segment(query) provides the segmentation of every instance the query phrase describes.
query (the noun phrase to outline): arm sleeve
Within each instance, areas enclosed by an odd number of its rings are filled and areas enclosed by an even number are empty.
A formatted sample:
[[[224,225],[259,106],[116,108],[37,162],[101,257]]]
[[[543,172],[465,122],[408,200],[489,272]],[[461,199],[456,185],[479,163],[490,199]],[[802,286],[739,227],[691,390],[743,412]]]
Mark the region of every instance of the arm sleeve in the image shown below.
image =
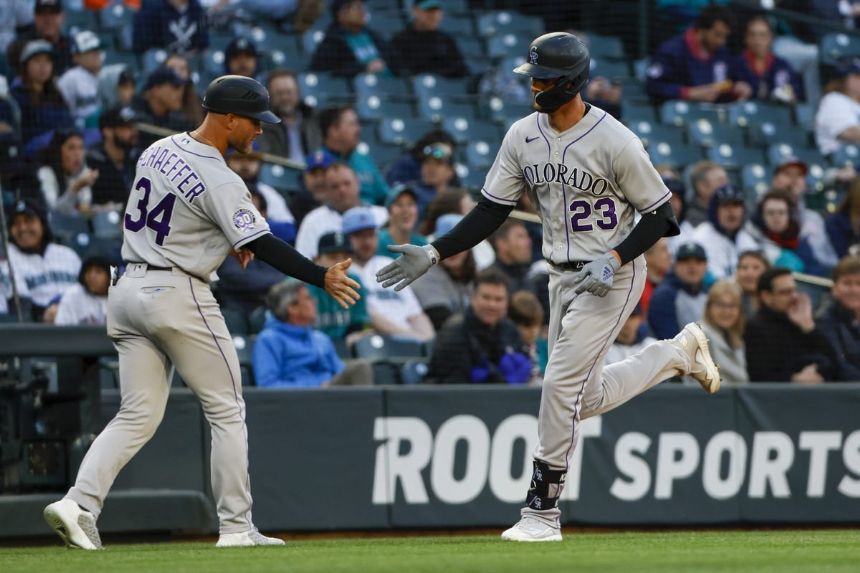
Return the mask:
[[[625,264],[639,256],[652,246],[656,241],[665,236],[676,236],[680,234],[680,228],[675,218],[670,204],[667,202],[662,204],[653,211],[643,214],[639,221],[630,233],[615,249],[621,257],[621,263]]]
[[[246,245],[254,254],[258,258],[280,271],[293,277],[324,289],[326,269],[314,263],[302,255],[287,243],[268,233]]]
[[[501,226],[513,209],[513,205],[501,204],[484,197],[473,210],[466,215],[450,232],[432,243],[442,259],[472,248],[490,235]]]

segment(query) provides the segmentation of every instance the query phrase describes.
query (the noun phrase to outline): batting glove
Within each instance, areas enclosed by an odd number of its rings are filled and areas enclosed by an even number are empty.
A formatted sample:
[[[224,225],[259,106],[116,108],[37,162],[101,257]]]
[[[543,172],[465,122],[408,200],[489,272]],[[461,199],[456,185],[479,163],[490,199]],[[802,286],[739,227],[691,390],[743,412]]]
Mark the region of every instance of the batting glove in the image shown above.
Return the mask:
[[[599,257],[593,261],[585,265],[581,270],[574,278],[574,284],[579,284],[574,293],[578,295],[586,291],[600,297],[604,297],[612,287],[615,273],[621,266],[616,256],[611,253],[608,253]]]
[[[376,275],[377,282],[382,283],[383,289],[396,284],[394,291],[400,291],[427,272],[431,266],[438,263],[440,257],[438,251],[431,245],[419,246],[408,244],[392,245],[388,247],[389,251],[403,253],[397,259],[380,270]]]

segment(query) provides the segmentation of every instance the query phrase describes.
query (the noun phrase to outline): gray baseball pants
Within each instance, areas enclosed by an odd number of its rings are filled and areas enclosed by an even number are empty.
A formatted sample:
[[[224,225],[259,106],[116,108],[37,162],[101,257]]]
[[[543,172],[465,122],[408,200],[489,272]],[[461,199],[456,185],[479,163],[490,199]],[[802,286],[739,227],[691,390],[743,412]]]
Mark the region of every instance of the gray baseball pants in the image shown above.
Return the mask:
[[[211,476],[221,533],[243,532],[252,528],[247,433],[239,363],[232,340],[213,294],[206,282],[179,271],[148,271],[144,264],[131,264],[115,286],[109,289],[107,330],[118,352],[121,395],[121,409],[96,439],[83,460],[75,483],[66,496],[98,516],[115,478],[125,465],[154,434],[164,416],[172,375],[172,364],[199,399],[211,430]]]

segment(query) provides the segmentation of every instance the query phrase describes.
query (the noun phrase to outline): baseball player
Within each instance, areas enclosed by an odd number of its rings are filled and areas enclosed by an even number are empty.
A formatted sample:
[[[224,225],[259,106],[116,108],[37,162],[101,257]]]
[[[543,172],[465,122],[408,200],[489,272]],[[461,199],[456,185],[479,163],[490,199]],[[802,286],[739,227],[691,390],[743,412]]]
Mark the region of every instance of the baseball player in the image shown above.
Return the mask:
[[[560,512],[557,506],[582,419],[609,411],[663,380],[678,375],[692,374],[708,392],[717,392],[720,382],[718,369],[711,358],[706,337],[698,325],[689,323],[675,339],[655,343],[624,361],[603,368],[603,358],[639,300],[647,276],[642,253],[661,237],[679,233],[669,202],[670,193],[651,164],[639,138],[603,110],[584,102],[579,92],[587,80],[590,56],[582,41],[569,33],[551,33],[539,37],[531,43],[527,62],[514,71],[531,77],[535,112],[515,123],[508,132],[486,179],[480,203],[448,233],[427,246],[396,245],[389,248],[403,255],[378,272],[377,279],[385,287],[404,288],[442,259],[472,247],[499,227],[526,191],[543,219],[543,255],[550,267],[550,356],[543,385],[533,475],[519,522],[502,534],[502,539],[520,541],[561,541]]]
[[[256,80],[238,76],[223,76],[210,83],[202,105],[209,113],[195,131],[177,134],[155,142],[140,155],[124,219],[123,272],[108,293],[107,330],[118,352],[122,401],[120,411],[93,443],[79,470],[75,484],[63,499],[46,507],[43,515],[68,546],[91,550],[102,547],[95,523],[115,476],[155,432],[165,411],[173,366],[200,399],[212,433],[211,460],[212,487],[220,523],[218,547],[283,544],[281,540],[262,536],[253,525],[248,467],[248,444],[238,359],[223,318],[209,286],[209,276],[231,252],[245,265],[255,256],[283,272],[322,288],[345,307],[358,300],[357,284],[345,275],[350,259],[323,269],[269,233],[268,223],[259,214],[242,179],[227,167],[223,157],[229,145],[246,154],[261,131],[261,122],[277,123],[279,119],[269,111],[269,93]]]

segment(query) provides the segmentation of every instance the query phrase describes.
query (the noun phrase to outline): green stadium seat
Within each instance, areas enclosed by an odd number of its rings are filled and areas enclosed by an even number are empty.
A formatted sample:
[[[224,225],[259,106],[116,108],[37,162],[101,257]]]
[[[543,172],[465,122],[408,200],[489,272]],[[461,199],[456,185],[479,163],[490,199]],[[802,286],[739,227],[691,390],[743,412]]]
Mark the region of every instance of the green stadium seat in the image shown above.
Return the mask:
[[[463,36],[470,37],[475,35],[475,26],[472,17],[467,13],[455,15],[449,13],[450,9],[446,1],[445,10],[445,14],[440,29],[458,39]]]
[[[430,74],[422,74],[412,78],[412,86],[415,94],[419,97],[439,96],[461,98],[468,95],[469,85],[469,81],[465,79],[450,79]]]
[[[615,60],[622,60],[625,58],[624,47],[621,38],[613,36],[604,36],[587,32],[585,36],[591,56],[597,58],[607,58]]]
[[[526,36],[513,33],[504,33],[504,34],[493,36],[488,40],[487,47],[487,56],[493,59],[500,59],[508,57],[526,54],[531,40],[530,36]]]
[[[167,58],[168,54],[166,50],[159,48],[152,48],[144,52],[142,59],[143,73],[147,75],[154,70],[163,65]]]
[[[824,64],[834,66],[839,65],[842,59],[855,56],[860,56],[860,37],[839,32],[826,34],[821,40],[819,46],[820,61]]]
[[[288,168],[278,164],[268,163],[264,162],[261,167],[259,178],[260,182],[264,183],[272,187],[282,194],[286,196],[298,191],[301,187],[301,171],[294,169]]]
[[[382,96],[376,95],[368,95],[370,96],[358,97],[356,103],[356,111],[361,119],[380,120],[386,117],[405,117],[410,118],[415,116],[412,104],[404,101],[391,101]]]
[[[74,244],[80,244],[86,247],[89,243],[89,238],[90,228],[87,220],[84,217],[65,215],[55,211],[50,212],[50,225],[54,236],[63,244],[74,248]]]
[[[642,140],[643,144],[646,148],[650,147],[652,142],[660,142],[667,143],[672,147],[681,147],[685,145],[683,137],[683,131],[678,128],[654,123],[649,121],[642,120],[628,123],[628,128],[632,131]]]
[[[376,335],[366,336],[361,338],[352,345],[353,357],[374,360],[381,359],[419,357],[422,357],[422,346],[421,342],[409,339]]]
[[[405,28],[405,23],[400,13],[393,11],[376,11],[370,10],[370,17],[367,22],[368,27],[375,32],[379,34],[384,38],[388,39]]]
[[[681,101],[674,100],[665,102],[661,105],[659,115],[661,122],[667,125],[683,126],[689,122],[699,119],[707,119],[714,123],[721,123],[721,113],[719,108],[713,106],[709,106]]]
[[[815,118],[817,111],[816,107],[811,104],[805,103],[795,105],[794,110],[796,118],[797,124],[810,133],[814,132],[815,126]]]
[[[826,165],[827,162],[818,150],[808,147],[794,146],[789,143],[781,142],[777,142],[769,146],[767,152],[768,163],[772,166],[777,165],[787,158],[796,157],[804,161],[809,165]]]
[[[433,95],[431,96],[419,97],[418,106],[417,105],[419,117],[438,123],[442,121],[444,117],[457,117],[471,119],[476,118],[476,112],[474,106],[470,103],[453,101],[449,98],[444,96]]]
[[[491,166],[495,159],[500,144],[499,140],[490,141],[474,140],[467,145],[465,152],[466,163],[470,169],[483,170],[487,170]]]
[[[749,140],[752,145],[766,147],[775,142],[783,142],[788,143],[794,147],[804,147],[808,145],[808,138],[806,132],[790,125],[783,125],[768,121],[764,121],[760,123],[757,122],[752,124],[748,131]]]
[[[510,119],[516,120],[529,115],[534,112],[530,104],[526,104],[507,102],[504,99],[497,96],[491,96],[481,107],[481,115],[490,120],[499,123],[505,124]]]
[[[468,165],[463,165],[458,167],[458,174],[461,184],[467,188],[474,191],[480,191],[484,184],[486,179],[487,169],[470,168]]]
[[[251,386],[255,385],[253,373],[253,349],[256,336],[251,336],[233,335],[233,343],[239,360],[240,370],[242,381],[242,386]]]
[[[398,145],[391,145],[383,143],[376,143],[370,144],[362,140],[357,147],[356,150],[359,154],[371,156],[375,164],[384,170],[387,166],[403,154],[403,149]]]
[[[860,147],[853,145],[847,144],[842,146],[833,153],[831,157],[831,163],[836,167],[842,167],[850,165],[855,166],[860,164]]]
[[[112,239],[121,239],[123,230],[121,222],[122,220],[122,214],[117,211],[105,211],[94,214],[91,220],[93,229],[93,236],[97,238]]]
[[[221,311],[224,320],[230,334],[235,337],[243,337],[249,335],[249,327],[248,320],[244,311],[240,309],[232,308],[228,306],[222,306]]]
[[[759,197],[769,189],[771,180],[770,171],[761,163],[746,163],[741,170],[741,187],[748,196]]]
[[[533,16],[527,16],[516,12],[506,11],[485,12],[478,16],[476,24],[479,35],[486,37],[493,37],[513,33],[526,37],[528,42],[544,32],[544,24],[541,18]]]
[[[620,61],[616,61],[600,58],[592,58],[591,60],[589,76],[593,78],[600,76],[604,77],[612,81],[622,81],[631,78],[630,70],[626,62]]]
[[[706,158],[728,169],[738,170],[744,165],[751,162],[756,163],[763,163],[763,157],[761,149],[746,147],[742,145],[734,145],[730,143],[722,142],[707,149],[706,154]]]
[[[79,32],[88,30],[94,32],[99,29],[99,23],[95,12],[88,10],[78,10],[70,9],[63,12],[65,21],[64,24],[64,32],[68,34],[71,39]]]
[[[393,97],[402,98],[406,98],[411,97],[412,93],[411,85],[409,81],[401,78],[385,77],[375,74],[361,74],[352,79],[352,85],[356,94],[359,99],[374,95],[389,98]]]
[[[728,143],[732,145],[739,145],[743,143],[743,135],[741,131],[736,128],[731,127],[714,123],[707,119],[702,118],[687,123],[686,128],[687,138],[690,143],[710,148],[722,143]]]
[[[346,96],[351,97],[351,90],[349,84],[345,79],[324,73],[312,72],[298,74],[298,80],[301,92],[303,97],[313,95],[321,99],[328,99]]]
[[[497,125],[488,121],[479,119],[456,116],[450,116],[446,115],[442,122],[442,128],[453,136],[458,143],[464,143],[474,139],[478,139],[490,141],[495,140],[500,140],[502,136]]]
[[[792,111],[790,107],[782,105],[769,104],[753,101],[746,101],[729,105],[728,110],[728,121],[730,125],[737,126],[743,128],[749,128],[758,123],[769,122],[781,127],[787,127],[793,125]]]
[[[258,334],[263,328],[267,319],[267,309],[265,306],[261,306],[253,310],[248,317],[248,321],[249,333],[254,335]]]
[[[386,117],[380,122],[379,129],[380,140],[387,144],[400,145],[404,145],[408,146],[413,144],[417,141],[426,133],[436,128],[433,123],[427,120],[402,117]]]
[[[648,150],[652,163],[656,165],[664,164],[672,167],[676,169],[680,169],[688,165],[696,162],[702,159],[702,155],[698,148],[681,144],[674,144],[654,138],[649,144]]]
[[[325,37],[325,33],[324,29],[320,29],[315,27],[304,32],[301,40],[302,48],[306,58],[311,59],[319,45]]]
[[[486,58],[486,46],[483,40],[472,35],[454,37],[462,54],[466,57],[475,57]]]
[[[824,190],[825,186],[825,176],[826,172],[824,166],[816,164],[809,165],[809,171],[806,178],[807,180],[807,185],[808,189],[820,192]]]
[[[419,384],[423,382],[423,379],[429,371],[427,361],[420,359],[416,359],[412,360],[408,360],[403,364],[400,375],[402,384],[409,385]]]
[[[113,3],[113,4],[101,10],[98,14],[99,28],[102,30],[120,30],[120,29],[133,26],[134,11],[129,8],[123,3]]]
[[[644,121],[651,123],[655,122],[656,118],[655,108],[650,103],[644,102],[638,102],[631,100],[628,96],[625,85],[624,96],[621,105],[621,116],[625,125],[629,125],[635,122]]]

